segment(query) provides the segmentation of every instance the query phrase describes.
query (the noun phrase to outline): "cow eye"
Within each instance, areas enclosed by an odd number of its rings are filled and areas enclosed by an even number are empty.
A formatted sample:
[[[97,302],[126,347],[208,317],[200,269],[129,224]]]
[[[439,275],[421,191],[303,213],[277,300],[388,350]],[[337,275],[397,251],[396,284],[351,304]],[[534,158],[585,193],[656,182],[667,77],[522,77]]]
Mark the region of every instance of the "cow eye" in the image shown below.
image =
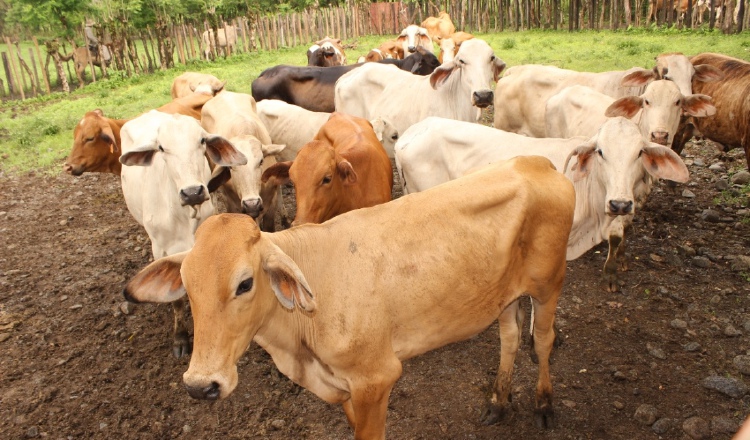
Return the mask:
[[[205,138],[201,138],[200,142],[201,144],[205,144],[206,143],[206,139]]]
[[[262,166],[263,164],[263,158],[261,158],[259,162],[258,166]]]
[[[646,99],[647,100],[644,100],[646,106],[649,106],[650,105],[650,101]]]
[[[332,179],[333,178],[329,175],[328,175],[324,177],[322,181],[322,185],[326,185],[330,183]]]
[[[599,156],[603,158],[603,151],[601,149],[597,149],[596,152]]]
[[[494,62],[496,58],[493,54],[490,59],[491,62]]]
[[[164,152],[164,150],[162,146],[163,145],[159,145],[158,148],[159,151]]]
[[[458,63],[462,65],[466,65],[466,62],[464,60],[460,59],[459,58]]]
[[[397,134],[393,134],[391,137],[392,140],[395,141],[398,139],[398,134],[396,133]]]
[[[681,105],[681,101],[679,98],[677,101],[676,99],[675,106],[679,106]]]
[[[86,138],[85,141],[86,142],[92,142],[94,139],[94,137],[88,137],[90,138]]]
[[[236,292],[236,296],[238,296],[251,290],[253,286],[253,279],[252,277],[244,280],[238,285]]]

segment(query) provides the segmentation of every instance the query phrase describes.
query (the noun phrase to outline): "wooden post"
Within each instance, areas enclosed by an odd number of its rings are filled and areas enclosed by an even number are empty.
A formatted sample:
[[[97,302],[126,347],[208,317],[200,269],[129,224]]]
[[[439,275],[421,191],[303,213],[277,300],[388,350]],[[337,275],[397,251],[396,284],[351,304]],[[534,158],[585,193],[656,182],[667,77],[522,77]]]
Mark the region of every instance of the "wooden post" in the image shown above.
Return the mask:
[[[6,52],[2,52],[1,55],[4,69],[8,85],[9,95],[11,97],[15,94],[13,77],[11,72],[10,65]]]
[[[47,92],[49,95],[51,92],[50,83],[46,67],[41,69],[43,78],[44,79]],[[32,39],[35,46],[36,53],[39,60],[40,66],[41,68],[42,59],[37,39],[34,35]]]
[[[26,68],[26,72],[28,73],[33,86],[33,81],[31,78],[31,73],[27,66],[23,65],[25,64],[21,56],[20,48],[17,42],[16,45],[16,53],[22,84],[23,90],[28,88],[26,81],[26,76],[24,71],[24,67]]]
[[[8,49],[10,64],[13,77],[13,81],[23,100],[25,100],[25,94],[23,88],[18,80],[19,74],[14,61],[13,56],[12,46],[8,37],[4,37],[5,41],[7,45]]]
[[[28,48],[29,55],[31,64],[32,64],[33,70],[33,79],[35,86],[35,96],[37,96],[37,90],[41,90],[41,85],[39,79],[38,71],[35,57],[34,56],[32,48]]]

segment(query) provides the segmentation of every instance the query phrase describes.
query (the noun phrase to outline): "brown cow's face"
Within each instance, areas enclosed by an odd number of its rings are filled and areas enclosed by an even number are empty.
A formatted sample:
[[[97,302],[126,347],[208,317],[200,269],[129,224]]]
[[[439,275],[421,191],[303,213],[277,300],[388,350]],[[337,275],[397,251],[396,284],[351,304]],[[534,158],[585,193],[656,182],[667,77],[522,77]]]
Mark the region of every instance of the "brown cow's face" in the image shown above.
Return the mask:
[[[118,160],[120,153],[114,134],[107,121],[102,115],[100,110],[85,113],[83,118],[76,126],[74,130],[74,140],[72,149],[64,166],[65,171],[75,176],[79,176],[85,172],[110,172],[119,175],[121,167]]]

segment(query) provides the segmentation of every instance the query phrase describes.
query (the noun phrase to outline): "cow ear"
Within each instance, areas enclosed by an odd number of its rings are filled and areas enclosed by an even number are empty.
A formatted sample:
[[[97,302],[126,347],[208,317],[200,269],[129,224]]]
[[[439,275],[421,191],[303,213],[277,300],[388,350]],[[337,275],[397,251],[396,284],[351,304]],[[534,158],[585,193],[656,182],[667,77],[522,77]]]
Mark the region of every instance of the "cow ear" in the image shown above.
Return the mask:
[[[210,194],[211,193],[215,192],[219,187],[231,179],[231,168],[222,166],[217,166],[212,173],[212,175],[207,185]]]
[[[286,147],[286,144],[269,144],[267,145],[261,145],[261,149],[264,157],[281,153]]]
[[[432,52],[433,44],[431,39],[426,33],[421,36],[421,38],[422,46],[430,48],[430,52]]]
[[[210,160],[218,165],[227,167],[243,165],[247,164],[247,159],[244,154],[235,148],[229,141],[222,137],[217,135],[213,135],[205,133],[203,138],[206,146],[206,153]]]
[[[694,66],[695,72],[693,76],[693,80],[698,81],[706,82],[715,81],[719,81],[724,79],[725,75],[723,71],[713,66],[705,64],[701,64]]]
[[[634,117],[642,108],[643,98],[636,96],[627,97],[621,98],[615,101],[606,109],[605,114],[606,117],[614,117],[621,116],[629,119]]]
[[[689,115],[696,117],[701,117],[712,116],[716,114],[716,109],[714,105],[712,105],[712,98],[706,95],[698,94],[694,94],[684,97],[683,100],[682,107],[683,111]]]
[[[263,261],[263,269],[269,276],[272,289],[281,305],[285,308],[290,310],[294,308],[295,304],[302,310],[308,312],[314,311],[316,307],[316,303],[311,289],[298,265],[286,254],[274,244],[269,242],[267,245],[269,249]]]
[[[188,252],[186,251],[156,260],[137,273],[127,284],[122,292],[126,300],[135,303],[145,302],[156,303],[172,302],[182,297],[186,294],[180,274],[181,265]]]
[[[226,82],[227,81],[222,81],[220,84],[216,85],[213,86],[214,95],[215,95],[224,89]]]
[[[593,155],[596,148],[596,136],[586,143],[579,146],[568,155],[565,162],[563,173],[566,173],[570,159],[575,156],[576,156],[578,162],[571,167],[573,182],[576,182],[582,179],[588,175],[593,165]]]
[[[494,80],[496,83],[499,79],[501,74],[505,68],[507,64],[500,59],[496,57],[494,57],[493,66],[493,70]]]
[[[641,159],[646,170],[654,177],[684,183],[689,180],[689,171],[680,157],[669,148],[653,143],[649,143],[641,149]]]
[[[114,139],[115,137],[111,128],[107,123],[102,129],[100,136],[102,140],[110,145],[110,151],[112,154],[119,153],[119,147]]]
[[[446,81],[457,67],[456,61],[450,61],[452,62],[445,63],[437,68],[435,70],[430,76],[430,83],[433,89],[436,89]]]
[[[100,109],[96,109],[92,112],[101,117],[103,117],[104,116],[103,111]]]
[[[372,127],[377,139],[381,142],[383,141],[383,133],[385,128],[385,124],[382,118],[380,117],[379,117],[370,121],[369,122]]]
[[[153,149],[144,150],[138,149],[140,150],[131,151],[127,153],[122,154],[119,159],[120,163],[127,166],[150,166],[152,162],[154,155],[156,151]]]
[[[654,71],[650,70],[643,69],[639,69],[624,76],[621,82],[621,87],[631,87],[642,86],[655,79],[655,75]]]
[[[282,185],[290,181],[289,175],[289,171],[293,163],[291,160],[286,162],[278,162],[272,165],[264,171],[261,177],[261,182],[266,183],[270,181],[275,184]]]
[[[350,162],[342,158],[337,164],[337,171],[345,185],[352,185],[356,183],[358,178],[357,175]]]

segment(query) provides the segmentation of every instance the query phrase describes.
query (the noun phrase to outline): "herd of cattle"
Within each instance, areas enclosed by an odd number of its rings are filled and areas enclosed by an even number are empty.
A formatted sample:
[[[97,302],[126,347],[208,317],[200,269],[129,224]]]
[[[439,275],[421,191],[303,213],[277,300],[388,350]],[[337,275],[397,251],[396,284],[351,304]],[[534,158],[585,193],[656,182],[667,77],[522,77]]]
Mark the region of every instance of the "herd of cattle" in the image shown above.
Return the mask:
[[[171,302],[175,308],[174,355],[193,354],[183,382],[193,398],[226,398],[238,384],[237,362],[252,339],[268,351],[281,372],[330,403],[341,403],[357,438],[384,438],[388,395],[401,373],[401,361],[477,333],[499,319],[502,356],[483,423],[495,423],[508,407],[512,371],[520,333],[518,297],[532,297],[535,351],[540,365],[534,418],[541,428],[554,425],[549,359],[554,339],[553,321],[567,263],[606,239],[610,243],[604,273],[608,291],[618,290],[617,270],[625,267],[623,236],[658,178],[686,183],[689,171],[677,153],[692,135],[702,135],[728,148],[743,147],[750,162],[750,63],[715,53],[689,57],[676,53],[659,55],[654,69],[585,73],[538,65],[506,66],[484,40],[457,34],[446,13],[413,26],[365,57],[369,62],[347,65],[340,40],[325,39],[308,50],[308,61],[324,60],[327,66],[278,66],[265,70],[252,84],[252,95],[224,90],[224,82],[208,74],[187,72],[173,80],[172,102],[128,121],[109,119],[99,109],[86,113],[75,129],[73,148],[64,167],[68,173],[105,172],[120,175],[127,208],[149,235],[155,261],[129,280],[124,296],[135,302]],[[277,215],[285,216],[280,185],[293,182],[297,207],[292,227],[273,234]],[[185,295],[190,301],[195,333],[191,344],[184,318]],[[477,123],[482,109],[494,104],[494,129]],[[405,196],[392,201],[394,162]],[[223,193],[227,213],[218,214],[214,193]],[[441,64],[432,52],[435,39],[445,48]]]

